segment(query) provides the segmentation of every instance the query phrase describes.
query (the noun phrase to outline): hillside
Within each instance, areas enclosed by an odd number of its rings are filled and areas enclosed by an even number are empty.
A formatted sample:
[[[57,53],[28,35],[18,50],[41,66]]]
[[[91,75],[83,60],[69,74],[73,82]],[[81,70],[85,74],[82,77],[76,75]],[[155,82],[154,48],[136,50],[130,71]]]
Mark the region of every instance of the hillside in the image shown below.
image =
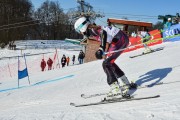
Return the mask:
[[[102,60],[86,63],[82,65],[78,65],[66,67],[63,69],[59,69],[51,71],[47,71],[30,76],[31,85],[28,85],[27,79],[20,80],[20,85],[25,87],[17,89],[17,77],[1,80],[0,83],[0,119],[3,120],[75,120],[144,120],[180,120],[180,82],[179,78],[180,70],[180,53],[179,55],[180,47],[180,41],[176,42],[169,42],[154,46],[152,48],[164,47],[164,50],[163,50],[132,59],[129,56],[141,53],[143,49],[138,50],[123,54],[118,58],[116,62],[124,71],[129,79],[141,85],[149,85],[154,83],[163,82],[164,84],[138,90],[134,92],[135,97],[154,95],[159,94],[160,98],[137,101],[132,101],[120,103],[83,107],[77,108],[69,105],[70,102],[81,103],[98,102],[102,97],[98,97],[90,99],[84,99],[79,96],[83,93],[94,93],[105,92],[109,90],[109,87],[106,82],[106,76],[102,68]]]

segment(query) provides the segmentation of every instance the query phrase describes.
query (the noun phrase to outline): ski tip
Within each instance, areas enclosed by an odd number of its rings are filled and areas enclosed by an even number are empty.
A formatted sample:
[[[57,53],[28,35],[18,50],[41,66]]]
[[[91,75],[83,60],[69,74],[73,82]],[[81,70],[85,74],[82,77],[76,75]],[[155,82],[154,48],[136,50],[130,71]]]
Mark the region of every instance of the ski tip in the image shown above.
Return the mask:
[[[71,106],[75,106],[75,103],[70,103]]]
[[[155,95],[150,98],[157,98],[161,96],[159,95]]]
[[[156,95],[155,97],[160,97],[160,95]]]
[[[84,97],[84,94],[81,94],[81,97]]]

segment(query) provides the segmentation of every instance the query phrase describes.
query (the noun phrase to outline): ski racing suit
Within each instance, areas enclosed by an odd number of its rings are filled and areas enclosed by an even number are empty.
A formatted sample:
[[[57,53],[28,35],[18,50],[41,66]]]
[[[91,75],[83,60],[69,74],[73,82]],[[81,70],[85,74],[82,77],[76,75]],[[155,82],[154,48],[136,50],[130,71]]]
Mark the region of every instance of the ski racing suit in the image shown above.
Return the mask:
[[[101,46],[105,52],[106,48],[106,42],[110,44],[108,49],[106,50],[109,52],[118,50],[123,49],[127,47],[129,43],[129,39],[127,35],[122,31],[119,29],[115,27],[107,26],[101,26],[100,36],[101,42],[100,48]],[[120,56],[123,51],[118,51],[120,52],[115,52],[107,55],[105,60],[104,58],[104,60],[102,65],[105,72],[107,76],[107,83],[110,85],[115,82],[118,81],[117,79],[124,75],[124,72],[116,65],[115,60]]]

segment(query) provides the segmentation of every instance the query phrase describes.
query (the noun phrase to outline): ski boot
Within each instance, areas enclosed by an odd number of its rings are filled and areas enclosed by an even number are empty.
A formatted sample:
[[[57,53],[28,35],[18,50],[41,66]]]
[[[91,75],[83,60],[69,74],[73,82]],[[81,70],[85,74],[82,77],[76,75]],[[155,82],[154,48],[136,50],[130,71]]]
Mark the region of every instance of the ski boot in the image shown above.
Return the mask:
[[[127,89],[136,89],[137,88],[137,84],[132,82],[130,83],[126,76],[124,74],[121,78],[120,76],[121,81],[126,85],[123,86]]]
[[[146,54],[152,52],[152,51],[149,47],[145,47],[145,49],[143,53],[144,54]]]
[[[129,99],[131,98],[131,95],[127,93],[122,93],[122,98]]]
[[[135,83],[131,82],[129,86],[129,89],[137,89],[138,85]]]
[[[108,101],[120,98],[122,94],[120,87],[118,83],[119,82],[115,82],[110,85],[110,90],[107,94],[106,97],[103,98],[102,101]]]
[[[119,99],[121,99],[125,98],[126,99],[131,98],[129,94],[128,95],[128,90],[121,87],[118,82],[114,82],[114,83],[110,85],[110,90],[106,97],[104,97],[102,101],[111,101]]]

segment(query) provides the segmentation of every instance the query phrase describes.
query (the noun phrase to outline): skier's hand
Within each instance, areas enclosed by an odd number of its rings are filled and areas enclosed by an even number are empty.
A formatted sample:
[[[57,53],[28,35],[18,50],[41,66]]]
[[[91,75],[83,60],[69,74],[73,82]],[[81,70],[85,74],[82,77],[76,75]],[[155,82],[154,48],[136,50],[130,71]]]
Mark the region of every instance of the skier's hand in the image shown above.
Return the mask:
[[[103,54],[104,52],[102,48],[98,48],[100,49],[96,51],[95,55],[97,59],[102,59],[103,58]]]

